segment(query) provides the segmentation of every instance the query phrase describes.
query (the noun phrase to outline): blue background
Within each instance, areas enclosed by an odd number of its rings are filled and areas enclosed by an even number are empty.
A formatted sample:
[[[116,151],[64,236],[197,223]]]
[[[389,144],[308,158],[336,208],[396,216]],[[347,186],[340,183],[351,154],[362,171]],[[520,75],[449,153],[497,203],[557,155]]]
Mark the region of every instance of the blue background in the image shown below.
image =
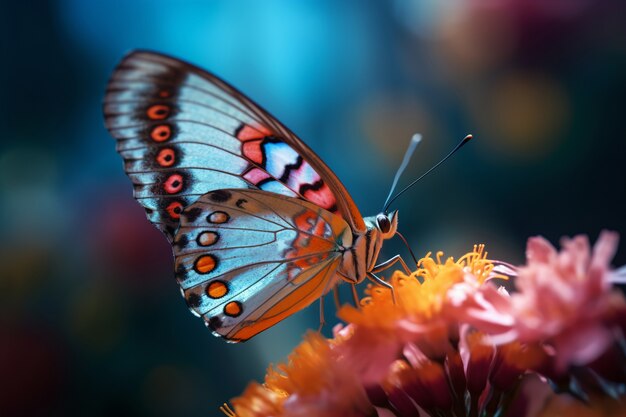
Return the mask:
[[[145,48],[168,53],[208,69],[232,83],[279,118],[313,148],[343,180],[364,214],[373,215],[380,209],[411,134],[421,132],[425,139],[400,184],[405,184],[431,166],[470,131],[477,139],[398,201],[401,229],[418,255],[441,249],[456,257],[483,241],[492,257],[522,263],[526,237],[540,233],[556,243],[561,236],[587,232],[594,240],[602,228],[626,232],[626,201],[624,97],[626,93],[626,7],[624,2],[580,0],[495,2],[418,0],[360,1],[98,1],[64,0],[3,3],[0,128],[0,217],[2,221],[0,292],[0,415],[31,416],[196,416],[217,415],[219,404],[242,392],[249,380],[262,378],[267,365],[283,358],[298,343],[307,328],[317,329],[319,310],[315,305],[242,345],[229,345],[214,337],[188,311],[173,278],[171,249],[132,198],[132,188],[102,122],[101,105],[107,80],[118,60],[132,48]],[[396,242],[388,242],[381,259],[407,251]],[[614,261],[617,266],[626,263],[623,245]],[[330,299],[325,316],[335,317]]]

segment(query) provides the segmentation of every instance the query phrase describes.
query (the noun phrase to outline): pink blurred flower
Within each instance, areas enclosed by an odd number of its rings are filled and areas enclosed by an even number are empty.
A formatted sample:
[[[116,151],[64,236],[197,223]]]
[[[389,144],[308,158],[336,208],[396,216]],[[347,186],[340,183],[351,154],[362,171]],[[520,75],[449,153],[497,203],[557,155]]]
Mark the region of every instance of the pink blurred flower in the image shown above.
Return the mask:
[[[611,270],[609,263],[616,251],[618,240],[618,233],[603,231],[591,252],[587,236],[577,236],[572,239],[563,239],[561,243],[563,249],[559,252],[547,241],[539,236],[529,239],[527,247],[527,265],[519,269],[516,284],[517,292],[511,296],[512,310],[516,320],[510,336],[524,342],[547,341],[554,349],[557,371],[563,371],[570,365],[586,365],[608,349],[614,341],[614,324],[611,319],[617,311],[626,312],[626,305],[623,295],[612,288],[612,280],[621,278]]]
[[[543,343],[553,359],[552,370],[561,375],[572,365],[588,365],[610,349],[616,341],[616,332],[626,330],[626,300],[620,291],[613,288],[613,284],[623,282],[626,277],[626,267],[615,271],[610,268],[610,261],[614,256],[618,241],[618,233],[603,231],[592,251],[586,236],[581,235],[571,239],[565,238],[561,241],[562,251],[558,251],[543,237],[530,238],[527,245],[527,264],[517,269],[514,292],[510,295],[503,289],[490,285],[484,285],[477,289],[465,286],[457,286],[450,291],[451,311],[461,320],[492,336],[490,341],[500,344],[516,341],[524,343]]]

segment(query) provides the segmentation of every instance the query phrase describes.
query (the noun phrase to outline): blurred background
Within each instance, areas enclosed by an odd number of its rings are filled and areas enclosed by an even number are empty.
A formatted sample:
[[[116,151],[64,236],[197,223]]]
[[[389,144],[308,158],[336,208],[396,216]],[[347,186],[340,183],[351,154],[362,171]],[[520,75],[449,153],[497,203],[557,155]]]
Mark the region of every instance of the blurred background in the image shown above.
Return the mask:
[[[603,227],[626,233],[626,199],[624,98],[626,94],[626,3],[617,1],[569,0],[512,0],[262,1],[98,1],[62,0],[45,2],[5,2],[0,16],[2,33],[0,179],[0,215],[2,222],[0,289],[0,416],[219,416],[218,405],[243,391],[249,380],[263,378],[266,366],[283,358],[299,341],[307,328],[318,328],[318,307],[314,305],[244,344],[230,345],[214,337],[188,311],[174,278],[171,249],[132,198],[132,188],[103,124],[101,105],[107,79],[119,59],[132,48],[147,48],[177,56],[208,69],[235,85],[289,126],[335,170],[365,215],[376,214],[382,205],[411,134],[421,132],[425,138],[400,184],[406,184],[437,161],[469,132],[477,139],[398,201],[401,229],[418,255],[438,249],[456,257],[483,241],[492,257],[521,264],[527,236],[542,234],[556,244],[561,236],[588,233],[593,241]],[[388,242],[381,259],[407,251],[396,242]],[[329,335],[335,312],[329,299],[325,333]],[[626,244],[622,244],[613,264],[626,264]]]

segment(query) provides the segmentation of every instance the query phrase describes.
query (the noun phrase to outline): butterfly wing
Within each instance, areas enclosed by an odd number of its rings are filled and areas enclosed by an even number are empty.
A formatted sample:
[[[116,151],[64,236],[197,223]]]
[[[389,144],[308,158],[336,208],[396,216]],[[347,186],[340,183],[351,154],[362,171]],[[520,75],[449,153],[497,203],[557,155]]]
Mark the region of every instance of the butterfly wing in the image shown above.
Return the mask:
[[[208,191],[227,188],[258,189],[302,199],[343,217],[354,231],[365,231],[365,224],[350,195],[335,175],[312,150],[272,116],[228,84],[211,74],[187,63],[167,56],[151,52],[135,51],[126,56],[115,70],[109,83],[104,103],[106,127],[117,140],[117,149],[124,159],[126,171],[133,183],[135,197],[146,210],[149,218],[171,240],[178,226],[182,210]]]
[[[336,284],[335,272],[341,261],[342,249],[352,244],[352,234],[348,225],[342,218],[307,201],[258,190],[243,190],[229,189],[208,193],[184,210],[174,243],[177,277],[182,293],[193,313],[202,317],[214,333],[231,341],[240,341],[248,339],[318,299]]]

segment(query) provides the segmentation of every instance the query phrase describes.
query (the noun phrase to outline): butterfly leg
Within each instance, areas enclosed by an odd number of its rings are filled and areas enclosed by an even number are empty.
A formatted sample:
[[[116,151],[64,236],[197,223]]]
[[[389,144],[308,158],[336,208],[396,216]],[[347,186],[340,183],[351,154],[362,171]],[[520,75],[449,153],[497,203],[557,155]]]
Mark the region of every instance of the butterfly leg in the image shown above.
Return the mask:
[[[379,264],[374,266],[371,272],[373,273],[377,273],[387,269],[394,265],[395,263],[400,262],[407,275],[411,275],[411,271],[409,269],[407,265],[401,256],[402,255],[395,255],[395,256]]]
[[[324,309],[324,296],[323,296],[319,298],[320,302],[320,324],[318,329],[318,333],[321,333],[323,328],[325,324]]]
[[[397,230],[395,235],[399,236],[405,245],[409,252],[412,258],[416,265],[417,266],[419,267],[419,262],[413,251],[408,243],[408,242],[404,236],[398,231]]]
[[[352,288],[352,292],[353,298],[355,305],[356,308],[360,308],[360,301],[356,287],[356,284],[352,284],[351,286]]]
[[[396,304],[395,292],[393,286],[376,275],[372,272],[369,272],[367,275],[370,280],[371,280],[377,284],[385,287],[389,289],[390,289],[392,298],[394,304]]]
[[[341,308],[340,295],[339,290],[339,286],[337,285],[336,284],[333,288],[333,294],[335,305],[337,311]]]

